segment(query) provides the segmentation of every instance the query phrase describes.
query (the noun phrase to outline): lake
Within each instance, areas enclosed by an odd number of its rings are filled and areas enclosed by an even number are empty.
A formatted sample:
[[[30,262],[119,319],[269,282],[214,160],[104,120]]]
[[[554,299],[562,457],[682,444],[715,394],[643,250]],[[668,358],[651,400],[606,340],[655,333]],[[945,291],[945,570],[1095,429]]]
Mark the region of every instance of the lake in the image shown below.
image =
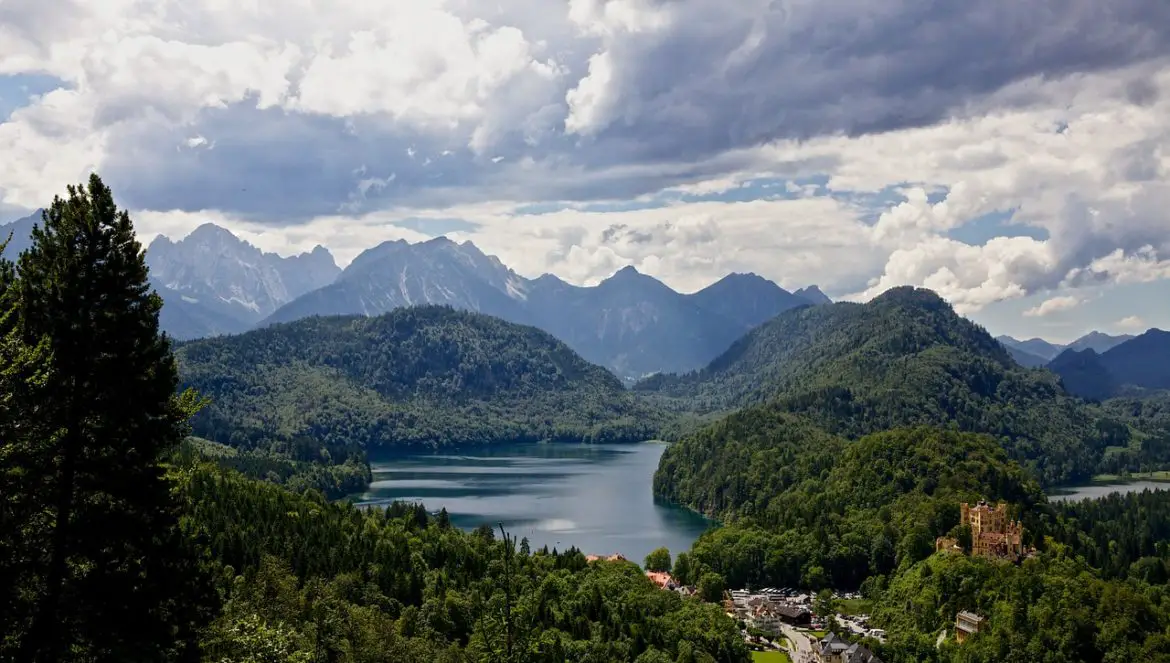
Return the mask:
[[[655,443],[623,445],[529,444],[483,446],[468,449],[374,454],[369,458],[375,479],[366,493],[357,500],[358,504],[383,504],[398,500],[424,503],[430,511],[446,508],[454,524],[465,529],[502,522],[507,530],[519,538],[527,537],[533,550],[545,545],[563,550],[574,545],[587,554],[609,555],[616,552],[639,564],[652,549],[666,545],[674,555],[685,550],[712,522],[688,510],[656,501],[651,492],[652,477],[666,445]]]
[[[1074,501],[1086,499],[1100,498],[1113,493],[1122,493],[1139,492],[1147,489],[1154,490],[1165,490],[1170,489],[1170,482],[1158,481],[1139,480],[1135,481],[1112,483],[1103,483],[1055,488],[1048,495],[1049,501]]]

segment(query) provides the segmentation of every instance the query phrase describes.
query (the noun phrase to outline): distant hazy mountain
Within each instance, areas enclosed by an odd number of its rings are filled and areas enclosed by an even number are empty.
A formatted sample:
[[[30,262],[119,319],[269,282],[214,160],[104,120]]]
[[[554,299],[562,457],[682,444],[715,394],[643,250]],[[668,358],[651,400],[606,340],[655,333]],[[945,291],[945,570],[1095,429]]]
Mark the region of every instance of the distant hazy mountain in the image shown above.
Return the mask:
[[[147,260],[153,279],[164,287],[160,292],[168,302],[183,301],[191,315],[171,316],[163,328],[178,338],[191,338],[247,329],[300,295],[332,283],[340,271],[329,252],[319,245],[312,252],[288,258],[264,252],[215,224],[204,224],[177,243],[161,235],[153,241],[147,250]],[[217,320],[217,324],[201,324],[196,321]]]
[[[1043,367],[1048,363],[1049,359],[1028,352],[1020,348],[1001,341],[1004,346],[1012,357],[1019,365],[1030,368]]]
[[[526,292],[527,281],[503,265],[497,258],[486,256],[470,242],[458,244],[443,236],[423,243],[411,244],[401,240],[383,243],[362,253],[329,285],[307,293],[281,307],[265,320],[264,324],[290,321],[314,315],[357,314],[370,316],[384,313],[400,307],[415,305],[440,304],[484,313],[516,322],[524,322],[522,302]]]
[[[1051,343],[1040,338],[1033,338],[1025,340],[1019,340],[1012,337],[1004,335],[995,338],[1001,343],[1010,349],[1015,349],[1044,360],[1050,360],[1057,356],[1064,350],[1064,346]]]
[[[1161,390],[1170,389],[1170,332],[1152,329],[1145,333],[1119,344],[1099,354],[1091,348],[1080,351],[1070,349],[1059,356],[1047,367],[1059,374],[1070,392],[1085,398],[1098,400],[1117,395],[1128,389]]]
[[[1038,366],[1052,360],[1066,350],[1079,350],[1091,349],[1100,354],[1134,337],[1130,335],[1123,335],[1113,336],[1097,331],[1093,331],[1066,345],[1052,343],[1040,338],[1033,338],[1026,340],[1019,340],[1009,336],[1000,336],[996,339],[1007,347],[1020,364],[1026,366]],[[1035,358],[1045,360],[1038,364]]]
[[[13,260],[31,244],[30,238],[33,226],[40,223],[42,216],[42,211],[38,210],[28,216],[6,224],[0,225],[0,244],[8,239],[11,232],[11,238],[4,251],[0,256]]]
[[[817,285],[811,285],[804,288],[799,289],[792,294],[808,301],[815,305],[831,304],[832,300],[821,291]]]
[[[1104,353],[1121,344],[1135,338],[1133,335],[1123,335],[1113,336],[1096,331],[1092,331],[1064,347],[1068,349],[1079,350],[1091,349],[1100,354]]]
[[[747,331],[783,311],[811,303],[754,274],[733,274],[696,293],[683,295],[628,266],[594,287],[573,286],[550,274],[531,280],[517,275],[494,256],[487,256],[470,242],[457,243],[442,237],[413,245],[404,241],[387,242],[363,252],[328,286],[309,292],[277,309],[261,325],[291,321],[315,315],[378,315],[403,306],[438,304],[489,314],[513,322],[537,326],[559,338],[589,361],[606,366],[624,378],[634,378],[657,372],[687,371],[704,365]]]
[[[771,281],[752,273],[744,274],[734,273],[687,297],[690,301],[703,310],[740,323],[744,332],[770,319],[782,311],[809,304],[816,295],[825,296],[814,286],[790,293]]]
[[[660,371],[673,371],[685,366],[700,366],[726,348],[753,325],[752,320],[768,319],[767,309],[779,305],[773,300],[761,299],[759,284],[734,279],[738,285],[726,284],[719,286],[729,300],[743,302],[748,311],[730,313],[726,308],[706,309],[701,305],[707,300],[701,294],[681,295],[653,277],[639,273],[634,267],[625,267],[595,287],[575,287],[547,275],[531,283],[525,304],[528,317],[533,323],[560,338],[589,361],[605,365],[622,377],[636,377]]]
[[[1064,351],[1049,363],[1047,368],[1060,376],[1066,390],[1074,395],[1090,400],[1103,400],[1115,394],[1119,386],[1099,354],[1091,348],[1082,350],[1070,349]]]

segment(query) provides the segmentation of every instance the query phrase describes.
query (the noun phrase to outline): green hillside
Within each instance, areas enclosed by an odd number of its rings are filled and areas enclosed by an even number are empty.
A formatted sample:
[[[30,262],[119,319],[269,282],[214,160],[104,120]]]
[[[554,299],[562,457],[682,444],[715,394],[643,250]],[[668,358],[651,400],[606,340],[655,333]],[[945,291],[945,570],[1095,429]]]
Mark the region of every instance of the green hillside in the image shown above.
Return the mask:
[[[850,443],[821,433],[793,416],[767,408],[754,408],[667,449],[654,483],[657,494],[706,511],[734,524],[706,533],[692,548],[694,561],[727,577],[731,586],[762,585],[820,587],[858,587],[868,576],[888,574],[903,564],[919,561],[933,552],[934,539],[951,531],[959,522],[958,502],[1000,498],[1027,507],[1044,500],[1036,483],[987,436],[921,427],[881,432]]]
[[[546,332],[477,314],[440,307],[403,308],[378,317],[316,317],[238,335],[186,343],[176,350],[183,383],[212,401],[192,422],[197,436],[241,447],[279,447],[282,452],[323,447],[332,454],[360,448],[414,445],[438,446],[513,441],[639,441],[652,436],[661,420],[651,408],[637,401],[610,372],[585,361]]]
[[[710,411],[773,402],[783,410],[802,414],[829,432],[851,438],[891,428],[910,425],[939,425],[992,435],[1047,484],[1086,479],[1101,460],[1106,445],[1125,446],[1126,440],[1113,440],[1098,430],[1095,416],[1062,389],[1056,375],[1017,366],[1004,347],[979,326],[955,314],[951,307],[931,290],[897,287],[865,304],[841,303],[786,312],[745,336],[704,370],[681,376],[657,376],[636,385],[638,391],[676,409]]]

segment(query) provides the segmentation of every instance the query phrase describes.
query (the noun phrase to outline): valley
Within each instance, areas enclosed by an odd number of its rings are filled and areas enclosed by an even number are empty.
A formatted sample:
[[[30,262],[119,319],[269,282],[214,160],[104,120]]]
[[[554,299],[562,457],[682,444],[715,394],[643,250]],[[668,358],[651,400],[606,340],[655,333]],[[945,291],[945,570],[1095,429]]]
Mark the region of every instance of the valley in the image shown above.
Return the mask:
[[[54,204],[52,232],[13,264],[0,260],[3,458],[4,517],[19,525],[4,532],[0,570],[20,579],[0,600],[0,621],[13,636],[0,642],[0,653],[38,647],[46,632],[125,659],[118,629],[97,618],[105,587],[129,593],[128,606],[156,620],[143,647],[189,647],[208,663],[268,661],[600,661],[744,663],[762,635],[783,633],[806,658],[834,648],[890,663],[990,663],[1054,651],[1051,661],[1161,660],[1169,655],[1170,492],[1151,482],[1061,496],[1062,488],[1102,475],[1141,476],[1170,469],[1165,333],[1155,329],[1128,339],[1092,337],[1036,368],[928,288],[894,287],[864,303],[830,302],[815,288],[792,294],[755,275],[733,275],[688,296],[630,268],[589,289],[550,277],[525,280],[470,245],[443,240],[377,246],[340,271],[323,250],[288,259],[259,253],[216,227],[142,252],[126,216],[87,213],[90,197],[115,210],[96,176],[86,193]],[[173,341],[158,332],[169,314],[207,323],[200,337]],[[112,549],[167,581],[163,586],[100,563]],[[122,240],[78,247],[91,223]],[[749,591],[769,586],[805,596],[799,605]],[[209,269],[185,262],[184,251],[229,262]],[[811,616],[825,633],[794,630],[785,620]],[[1003,521],[996,526],[967,518],[971,504]],[[64,530],[42,525],[45,512],[63,513]],[[80,597],[65,606],[51,597],[63,587]]]

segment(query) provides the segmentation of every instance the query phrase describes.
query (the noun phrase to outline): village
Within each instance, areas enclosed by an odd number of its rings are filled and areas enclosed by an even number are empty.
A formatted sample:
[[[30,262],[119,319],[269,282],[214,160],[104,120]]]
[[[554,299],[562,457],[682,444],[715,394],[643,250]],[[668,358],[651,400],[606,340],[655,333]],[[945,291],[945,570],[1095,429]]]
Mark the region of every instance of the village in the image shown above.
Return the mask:
[[[726,613],[740,623],[743,636],[750,646],[759,650],[776,652],[795,663],[883,663],[881,659],[865,645],[865,641],[885,642],[888,633],[871,625],[868,614],[834,610],[832,615],[817,614],[817,606],[863,606],[867,604],[858,593],[832,592],[828,601],[819,600],[815,593],[795,588],[733,589],[725,593],[722,605]],[[991,505],[984,500],[972,505],[966,502],[960,505],[960,525],[970,528],[971,538],[969,549],[972,556],[1013,563],[1035,554],[1035,549],[1024,547],[1022,523],[1009,518],[1006,504]],[[953,626],[940,632],[937,644],[941,645],[950,633],[959,645],[988,626],[987,618],[971,610],[961,610],[956,614]],[[661,588],[688,596],[696,595],[696,588],[677,584],[668,572],[646,571],[646,575]],[[935,552],[941,554],[968,554],[956,537],[939,537],[935,543]],[[626,561],[620,554],[602,558],[591,554],[588,560]]]

